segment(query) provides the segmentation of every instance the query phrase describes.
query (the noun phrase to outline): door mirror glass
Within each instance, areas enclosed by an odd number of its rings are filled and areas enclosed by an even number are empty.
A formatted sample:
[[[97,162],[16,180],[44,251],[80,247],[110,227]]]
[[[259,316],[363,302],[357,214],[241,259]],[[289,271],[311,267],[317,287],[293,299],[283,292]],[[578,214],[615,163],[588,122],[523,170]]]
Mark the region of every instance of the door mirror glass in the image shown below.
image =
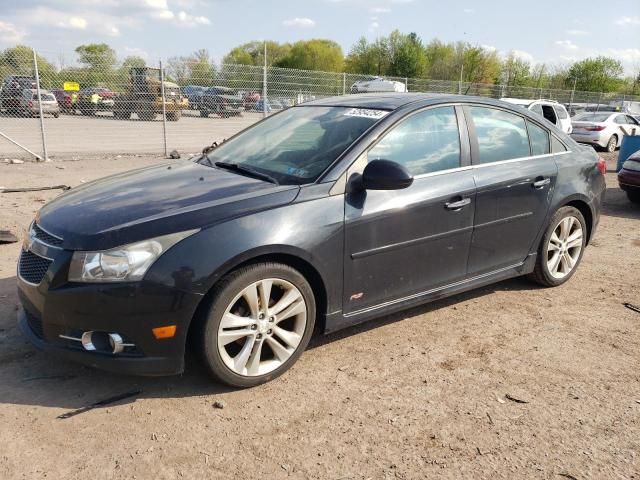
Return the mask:
[[[362,175],[362,188],[369,190],[395,190],[407,188],[413,183],[413,177],[404,166],[392,161],[386,160],[372,160],[365,168]]]

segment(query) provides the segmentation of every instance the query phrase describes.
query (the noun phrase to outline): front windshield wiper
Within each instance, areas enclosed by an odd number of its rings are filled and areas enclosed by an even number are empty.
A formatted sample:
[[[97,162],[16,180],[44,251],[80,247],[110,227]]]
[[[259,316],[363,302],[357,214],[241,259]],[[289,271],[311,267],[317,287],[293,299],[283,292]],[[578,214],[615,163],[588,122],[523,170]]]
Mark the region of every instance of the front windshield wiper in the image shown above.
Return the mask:
[[[258,171],[250,167],[235,163],[230,163],[218,161],[214,163],[215,166],[221,168],[245,174],[252,177],[261,179],[269,182],[278,185],[279,183],[275,178],[267,174]]]

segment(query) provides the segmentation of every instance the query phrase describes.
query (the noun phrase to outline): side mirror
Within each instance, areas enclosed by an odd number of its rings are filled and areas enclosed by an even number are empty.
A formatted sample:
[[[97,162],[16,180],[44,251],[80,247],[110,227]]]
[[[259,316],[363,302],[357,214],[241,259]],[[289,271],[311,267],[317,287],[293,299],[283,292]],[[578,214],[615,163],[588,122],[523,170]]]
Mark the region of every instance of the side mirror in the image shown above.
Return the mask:
[[[392,161],[386,160],[372,160],[365,168],[362,175],[362,188],[369,190],[395,190],[407,188],[413,183],[413,177],[404,166]]]

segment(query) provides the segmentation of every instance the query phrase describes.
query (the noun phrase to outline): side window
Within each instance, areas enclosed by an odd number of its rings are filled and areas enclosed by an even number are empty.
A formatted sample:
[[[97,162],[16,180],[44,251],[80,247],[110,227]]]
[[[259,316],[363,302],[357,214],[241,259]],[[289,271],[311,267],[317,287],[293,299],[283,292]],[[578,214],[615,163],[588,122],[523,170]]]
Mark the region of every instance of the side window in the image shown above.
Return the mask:
[[[568,118],[568,115],[565,109],[561,106],[555,106],[555,110],[557,115],[559,119],[564,119]]]
[[[542,108],[540,104],[534,104],[530,109],[531,111],[536,113],[542,116],[543,114]]]
[[[487,163],[530,156],[529,141],[524,119],[517,115],[501,110],[484,107],[471,107],[469,108],[474,125],[479,149],[479,159],[474,159],[474,163]]]
[[[527,125],[531,147],[531,155],[541,155],[549,153],[549,136],[548,131],[544,129],[528,121],[527,120]]]
[[[556,137],[552,136],[551,141],[552,153],[558,153],[562,152],[567,151],[567,149],[564,145],[564,144],[559,141]]]
[[[406,167],[413,175],[417,175],[460,167],[460,143],[458,126],[454,107],[440,107],[423,111],[411,116],[395,127],[374,147],[367,153],[368,161],[384,159],[396,162]]]
[[[636,120],[632,117],[628,115],[626,117],[627,122],[625,123],[632,125],[638,125],[638,121]]]
[[[627,124],[626,119],[624,115],[617,115],[614,120],[615,123],[618,124]]]

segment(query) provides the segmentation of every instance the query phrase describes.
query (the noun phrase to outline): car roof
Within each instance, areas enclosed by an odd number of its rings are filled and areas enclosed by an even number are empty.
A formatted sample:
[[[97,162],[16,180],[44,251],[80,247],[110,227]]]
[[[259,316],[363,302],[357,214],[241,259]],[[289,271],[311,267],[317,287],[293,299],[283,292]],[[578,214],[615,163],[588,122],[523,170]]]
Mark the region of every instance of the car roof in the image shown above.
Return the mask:
[[[459,101],[470,98],[464,96],[444,94],[426,93],[365,93],[330,97],[306,102],[300,106],[335,106],[344,107],[365,108],[385,110],[395,110],[405,105],[416,102],[436,99],[440,100],[451,99],[451,101]]]

